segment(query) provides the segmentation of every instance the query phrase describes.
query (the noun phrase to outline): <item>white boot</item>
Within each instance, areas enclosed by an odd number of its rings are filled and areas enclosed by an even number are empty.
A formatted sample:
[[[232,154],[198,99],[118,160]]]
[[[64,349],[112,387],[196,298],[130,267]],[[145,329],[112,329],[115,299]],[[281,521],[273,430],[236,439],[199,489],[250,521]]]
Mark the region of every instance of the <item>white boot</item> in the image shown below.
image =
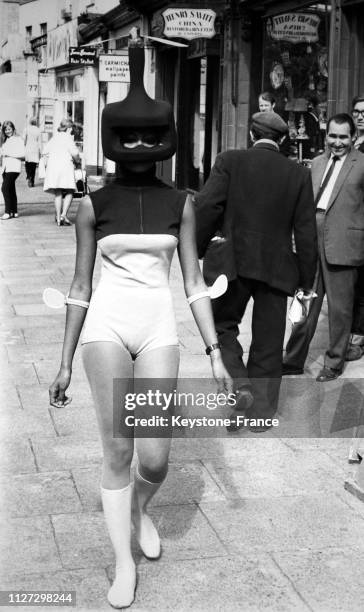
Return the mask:
[[[115,579],[107,597],[110,605],[116,608],[123,608],[128,607],[134,602],[136,583],[136,570],[130,547],[131,529],[131,502],[132,488],[130,484],[122,490],[114,490],[101,488],[102,501],[106,523],[115,554],[116,560]]]
[[[162,483],[155,483],[145,480],[140,474],[136,466],[135,473],[135,477],[133,486],[132,507],[132,519],[135,529],[136,537],[140,547],[145,557],[152,560],[158,559],[161,554],[161,547],[159,535],[151,519],[147,513],[146,508],[149,501],[156,493]]]

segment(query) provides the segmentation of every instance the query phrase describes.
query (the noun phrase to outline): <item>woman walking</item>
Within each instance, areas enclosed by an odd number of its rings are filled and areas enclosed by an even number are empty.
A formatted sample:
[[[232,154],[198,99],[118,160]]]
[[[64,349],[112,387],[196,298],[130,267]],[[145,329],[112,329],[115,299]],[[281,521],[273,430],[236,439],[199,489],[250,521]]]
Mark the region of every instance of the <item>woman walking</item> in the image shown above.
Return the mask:
[[[16,188],[15,183],[21,171],[21,162],[25,155],[24,143],[21,137],[17,135],[14,124],[10,121],[4,121],[2,128],[2,136],[3,140],[1,149],[3,172],[3,178],[2,189],[5,205],[5,212],[0,218],[2,220],[7,220],[18,217]]]
[[[58,132],[46,145],[43,152],[46,164],[46,172],[44,184],[44,191],[54,194],[55,212],[55,220],[58,226],[67,225],[72,225],[71,221],[68,219],[67,214],[72,202],[73,194],[76,190],[75,173],[75,163],[80,161],[79,150],[75,144],[71,134],[73,125],[71,120],[63,119],[58,128]]]
[[[184,279],[185,291],[211,360],[213,374],[221,390],[231,391],[231,380],[223,364],[214,326],[209,295],[203,282],[198,262],[194,233],[194,209],[187,194],[168,186],[155,177],[155,162],[172,156],[176,148],[174,118],[169,104],[148,98],[143,85],[144,49],[137,38],[129,49],[131,80],[130,90],[126,100],[105,106],[102,121],[102,137],[105,156],[116,162],[118,178],[108,185],[84,198],[80,204],[76,220],[77,238],[76,270],[69,294],[65,339],[60,370],[50,389],[50,404],[60,408],[68,402],[65,392],[70,383],[73,357],[84,320],[85,325],[82,337],[84,365],[94,399],[104,452],[101,491],[104,514],[116,559],[115,579],[108,593],[108,602],[116,608],[129,607],[134,599],[136,584],[136,569],[130,546],[132,521],[141,551],[148,559],[158,559],[161,553],[159,534],[147,512],[147,505],[167,476],[172,427],[155,429],[155,437],[139,437],[135,428],[127,426],[124,399],[131,386],[134,392],[174,393],[179,363],[179,348],[172,302],[168,281],[171,260],[177,245]],[[97,245],[102,254],[102,277],[89,305],[92,287],[92,277]],[[130,480],[130,468],[134,450],[139,457],[133,484]],[[157,411],[155,406],[147,405],[148,414],[159,416]],[[116,403],[121,414],[114,429]]]
[[[34,187],[35,175],[37,164],[39,163],[41,147],[41,131],[37,125],[37,121],[34,117],[29,120],[29,124],[24,131],[23,136],[25,147],[25,167],[27,182],[29,187]]]

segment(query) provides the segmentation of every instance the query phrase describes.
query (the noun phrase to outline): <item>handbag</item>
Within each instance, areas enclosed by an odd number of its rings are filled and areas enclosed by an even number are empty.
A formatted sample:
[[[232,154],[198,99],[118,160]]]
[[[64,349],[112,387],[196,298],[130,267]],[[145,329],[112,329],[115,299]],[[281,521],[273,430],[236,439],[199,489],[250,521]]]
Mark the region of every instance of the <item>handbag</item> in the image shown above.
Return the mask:
[[[46,175],[46,165],[44,157],[42,156],[39,161],[38,168],[38,175],[39,179],[44,180]]]
[[[73,195],[74,198],[81,198],[88,194],[89,192],[88,186],[87,183],[87,176],[85,171],[80,168],[76,168],[75,170],[75,174],[76,190]]]

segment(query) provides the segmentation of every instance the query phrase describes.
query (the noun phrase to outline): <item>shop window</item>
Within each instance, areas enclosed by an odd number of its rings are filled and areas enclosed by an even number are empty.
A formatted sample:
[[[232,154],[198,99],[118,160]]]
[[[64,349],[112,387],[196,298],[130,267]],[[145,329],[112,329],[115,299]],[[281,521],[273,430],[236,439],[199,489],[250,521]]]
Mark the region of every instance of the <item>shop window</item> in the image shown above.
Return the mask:
[[[83,135],[84,113],[84,100],[68,101],[70,100],[64,102],[64,116],[71,120],[73,123],[73,133],[74,139],[77,145],[82,152],[83,148]]]
[[[65,77],[57,77],[56,80],[56,91],[59,93],[64,93],[66,90],[66,86]]]
[[[47,23],[45,22],[40,24],[40,33],[42,37],[44,35],[47,34]]]
[[[315,3],[302,10],[297,10],[269,17],[265,21],[264,35],[263,74],[262,90],[270,92],[275,99],[275,110],[288,122],[290,138],[290,153],[292,157],[298,157],[299,161],[312,158],[323,149],[327,116],[328,66],[328,55],[331,9],[331,0],[325,2]]]
[[[80,75],[75,75],[73,81],[73,92],[75,93],[79,93],[80,91],[80,85],[81,79]]]

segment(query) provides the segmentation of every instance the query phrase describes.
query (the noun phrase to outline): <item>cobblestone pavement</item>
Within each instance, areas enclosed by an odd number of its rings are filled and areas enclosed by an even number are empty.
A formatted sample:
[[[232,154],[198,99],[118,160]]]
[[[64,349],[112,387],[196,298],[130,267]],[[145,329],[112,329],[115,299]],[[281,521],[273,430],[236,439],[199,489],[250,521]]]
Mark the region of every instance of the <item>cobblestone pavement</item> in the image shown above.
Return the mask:
[[[306,375],[283,383],[279,413],[282,425],[278,434],[267,433],[255,436],[244,430],[224,438],[175,438],[172,449],[170,470],[167,480],[153,500],[151,512],[162,537],[163,557],[154,564],[143,559],[135,541],[133,545],[138,567],[139,583],[133,611],[220,611],[362,611],[364,607],[364,505],[345,491],[342,485],[349,469],[346,461],[353,415],[361,406],[361,378],[364,360],[349,364],[342,379],[321,386],[313,380],[323,361],[323,353],[327,340],[327,318],[324,311],[310,354]],[[109,610],[105,595],[112,576],[113,556],[102,517],[99,492],[101,450],[91,398],[78,351],[76,355],[71,392],[74,401],[62,411],[48,406],[48,387],[59,366],[65,311],[50,311],[42,302],[42,289],[50,285],[66,292],[72,277],[75,248],[74,228],[56,228],[52,201],[38,186],[29,190],[21,177],[18,182],[20,218],[0,223],[1,361],[0,415],[1,455],[1,585],[3,590],[77,590],[77,609]],[[210,365],[184,297],[178,267],[174,261],[171,278],[181,343],[181,377],[208,378]],[[246,349],[249,345],[249,314],[241,328],[241,339]],[[77,202],[73,204],[70,218],[74,218]]]

